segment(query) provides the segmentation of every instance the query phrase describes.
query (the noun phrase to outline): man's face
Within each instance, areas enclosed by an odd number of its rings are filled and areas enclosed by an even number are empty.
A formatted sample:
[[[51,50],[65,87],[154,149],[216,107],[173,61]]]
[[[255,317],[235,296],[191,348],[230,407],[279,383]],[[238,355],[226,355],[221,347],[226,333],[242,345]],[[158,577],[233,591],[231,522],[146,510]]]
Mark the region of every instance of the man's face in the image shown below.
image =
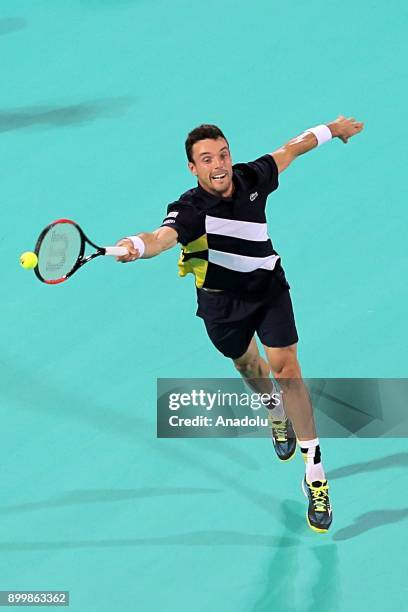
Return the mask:
[[[224,138],[219,138],[215,139],[207,139],[201,140],[195,143],[192,148],[192,157],[194,161],[187,164],[192,173],[197,176],[200,184],[204,189],[214,195],[218,195],[222,197],[227,197],[231,196],[233,191],[232,172],[232,161],[230,155],[228,144]]]

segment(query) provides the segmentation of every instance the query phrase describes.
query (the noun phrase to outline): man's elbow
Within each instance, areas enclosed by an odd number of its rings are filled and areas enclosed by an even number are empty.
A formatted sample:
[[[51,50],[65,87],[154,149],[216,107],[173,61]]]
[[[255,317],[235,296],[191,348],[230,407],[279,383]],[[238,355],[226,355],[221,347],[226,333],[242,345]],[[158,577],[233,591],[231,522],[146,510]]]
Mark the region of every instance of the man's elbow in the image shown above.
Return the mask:
[[[177,242],[178,233],[174,228],[160,227],[159,229],[153,232],[155,248],[156,255],[161,254],[160,253],[176,246]]]
[[[277,166],[279,173],[283,172],[292,162],[295,158],[294,154],[288,146],[283,146],[271,154]]]

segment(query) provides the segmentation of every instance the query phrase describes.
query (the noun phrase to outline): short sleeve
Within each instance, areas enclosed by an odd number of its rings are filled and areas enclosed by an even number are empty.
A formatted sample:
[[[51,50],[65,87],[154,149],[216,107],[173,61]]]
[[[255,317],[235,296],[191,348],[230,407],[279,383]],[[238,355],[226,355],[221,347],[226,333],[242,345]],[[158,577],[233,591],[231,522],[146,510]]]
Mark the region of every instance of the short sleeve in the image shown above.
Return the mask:
[[[268,194],[276,190],[279,185],[279,172],[275,161],[272,155],[266,154],[255,160],[250,162],[247,164],[256,174],[260,185],[266,190]]]
[[[176,230],[178,235],[178,242],[185,245],[192,241],[192,228],[194,219],[194,215],[190,205],[179,200],[173,203],[168,205],[167,213],[160,227],[170,227]]]

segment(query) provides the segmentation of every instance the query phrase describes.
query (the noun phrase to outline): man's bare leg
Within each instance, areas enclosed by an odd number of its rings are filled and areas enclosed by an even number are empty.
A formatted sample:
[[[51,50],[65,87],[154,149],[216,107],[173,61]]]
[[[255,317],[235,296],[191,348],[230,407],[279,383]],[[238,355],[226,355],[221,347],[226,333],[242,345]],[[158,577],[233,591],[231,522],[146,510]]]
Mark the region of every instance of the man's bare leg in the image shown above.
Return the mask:
[[[247,350],[240,358],[233,360],[236,368],[250,388],[257,393],[262,394],[271,394],[273,391],[273,386],[272,381],[270,378],[270,367],[266,361],[261,356],[259,352],[255,337],[253,337]]]
[[[316,432],[312,407],[308,392],[302,380],[300,366],[297,359],[297,344],[282,348],[276,348],[264,347],[272,371],[283,391],[283,398],[285,410],[294,427],[306,466],[305,476],[302,483],[303,492],[308,499],[308,507],[307,518],[309,526],[317,532],[327,532],[332,522],[332,512],[328,495],[328,486],[321,458],[320,445],[319,440],[316,436]]]
[[[250,345],[244,355],[238,359],[234,360],[234,365],[246,382],[250,389],[260,394],[266,394],[270,396],[277,391],[270,377],[270,366],[261,356],[258,349],[255,338],[252,338]],[[291,423],[287,419],[282,401],[277,402],[275,397],[265,401],[265,406],[268,410],[268,418],[271,428],[272,440],[277,455],[280,460],[286,461],[292,458],[296,451],[296,438]]]
[[[276,348],[264,347],[265,352],[272,372],[274,376],[279,383],[283,391],[284,406],[286,414],[292,422],[299,441],[316,439],[316,432],[312,407],[308,392],[302,380],[300,367],[297,357],[297,344],[282,348]]]
[[[239,358],[234,360],[234,365],[244,379],[249,388],[257,393],[272,395],[276,390],[270,377],[271,372],[269,364],[262,358],[259,352],[255,337],[253,337],[249,346],[244,355]],[[264,406],[269,409],[269,414],[270,418],[276,421],[280,421],[286,418],[283,405],[282,403],[277,404],[276,401],[272,401]]]

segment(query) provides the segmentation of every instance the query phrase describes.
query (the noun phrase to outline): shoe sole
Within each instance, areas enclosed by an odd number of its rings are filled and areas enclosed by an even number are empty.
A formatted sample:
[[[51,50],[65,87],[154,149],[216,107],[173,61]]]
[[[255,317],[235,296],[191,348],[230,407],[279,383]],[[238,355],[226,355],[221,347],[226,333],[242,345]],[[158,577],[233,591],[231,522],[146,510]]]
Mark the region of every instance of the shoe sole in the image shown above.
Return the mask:
[[[324,529],[318,528],[314,526],[311,524],[308,516],[308,512],[306,510],[306,519],[310,529],[317,533],[328,533],[328,529]],[[301,482],[301,484],[302,490],[306,498],[309,500],[309,497],[304,487],[304,477]]]

